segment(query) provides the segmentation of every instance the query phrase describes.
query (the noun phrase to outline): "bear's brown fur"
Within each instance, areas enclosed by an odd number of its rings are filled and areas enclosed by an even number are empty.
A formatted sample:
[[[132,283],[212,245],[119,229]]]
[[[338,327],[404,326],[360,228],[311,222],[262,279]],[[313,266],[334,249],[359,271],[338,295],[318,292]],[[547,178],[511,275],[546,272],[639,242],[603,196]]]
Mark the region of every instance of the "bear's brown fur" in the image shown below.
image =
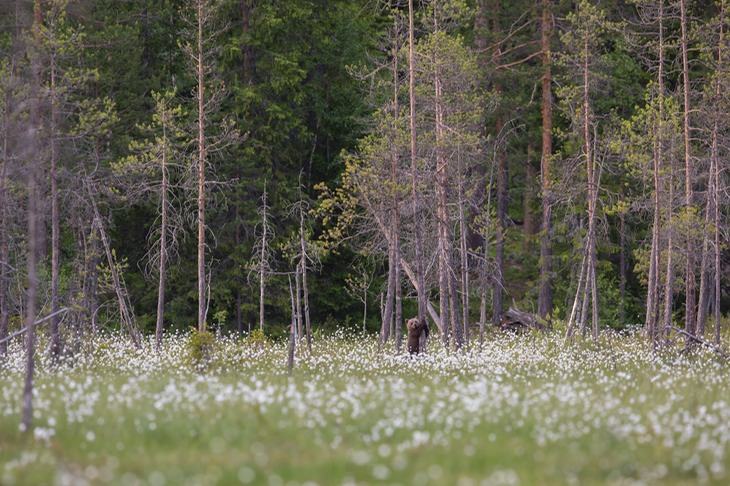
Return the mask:
[[[427,338],[429,334],[429,330],[425,319],[420,320],[417,318],[411,318],[406,321],[406,325],[408,333],[407,338],[407,347],[410,354],[418,354],[421,350],[420,344],[421,336],[423,333]]]

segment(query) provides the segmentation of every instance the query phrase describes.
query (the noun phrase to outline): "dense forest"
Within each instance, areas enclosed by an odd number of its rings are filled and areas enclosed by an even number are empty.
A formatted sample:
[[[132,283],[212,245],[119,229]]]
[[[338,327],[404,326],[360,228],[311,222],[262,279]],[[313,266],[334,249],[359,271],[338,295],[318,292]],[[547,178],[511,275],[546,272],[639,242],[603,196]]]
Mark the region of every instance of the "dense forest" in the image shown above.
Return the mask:
[[[42,317],[53,353],[100,329],[119,329],[133,338],[190,329],[284,335],[292,322],[300,337],[348,326],[401,342],[403,322],[414,315],[427,316],[443,345],[459,348],[479,338],[511,308],[537,316],[536,325],[563,329],[568,337],[639,325],[656,341],[672,329],[719,341],[722,310],[726,310],[728,202],[725,170],[730,144],[728,45],[730,22],[725,1],[655,0],[554,1],[452,0],[286,0],[2,0],[0,4],[0,347],[5,337]]]

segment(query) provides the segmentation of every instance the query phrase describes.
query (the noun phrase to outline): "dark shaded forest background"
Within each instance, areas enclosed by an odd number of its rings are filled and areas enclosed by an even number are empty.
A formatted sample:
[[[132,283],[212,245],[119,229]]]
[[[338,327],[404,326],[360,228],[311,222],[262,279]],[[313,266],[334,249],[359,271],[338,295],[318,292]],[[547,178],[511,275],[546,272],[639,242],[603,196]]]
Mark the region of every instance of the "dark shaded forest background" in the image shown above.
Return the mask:
[[[38,316],[63,308],[62,334],[131,326],[145,333],[155,332],[161,247],[168,258],[163,304],[165,332],[199,327],[197,192],[200,124],[195,53],[205,58],[206,114],[205,319],[207,328],[241,332],[259,328],[271,336],[285,335],[295,313],[317,332],[347,327],[401,336],[395,323],[420,312],[414,282],[423,277],[425,298],[434,306],[444,342],[453,334],[456,345],[512,307],[534,314],[554,326],[607,328],[677,326],[702,335],[725,309],[727,204],[725,177],[729,137],[726,56],[728,20],[723,1],[511,1],[489,0],[414,2],[414,56],[409,58],[408,2],[401,0],[236,0],[0,1],[0,74],[2,157],[1,337],[23,326],[27,302],[29,171],[39,174]],[[160,244],[161,203],[168,207],[166,243]],[[204,12],[203,49],[196,51],[196,25]],[[166,154],[167,185],[161,190],[161,154]]]

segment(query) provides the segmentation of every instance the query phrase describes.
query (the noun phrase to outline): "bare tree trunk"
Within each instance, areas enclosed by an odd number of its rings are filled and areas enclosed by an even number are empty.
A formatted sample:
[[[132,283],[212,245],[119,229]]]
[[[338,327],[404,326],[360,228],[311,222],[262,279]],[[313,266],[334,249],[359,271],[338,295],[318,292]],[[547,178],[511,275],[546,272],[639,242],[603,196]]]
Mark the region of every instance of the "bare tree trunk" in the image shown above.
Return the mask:
[[[550,190],[551,184],[552,128],[551,64],[550,59],[550,38],[552,30],[551,0],[541,0],[542,11],[541,34],[541,56],[543,72],[541,83],[542,91],[542,145],[541,168],[542,203],[542,215],[540,245],[540,285],[538,303],[538,315],[544,320],[552,313],[552,255]]]
[[[691,335],[696,335],[695,257],[694,252],[694,243],[691,229],[690,210],[693,206],[693,190],[692,181],[694,173],[690,149],[690,125],[689,74],[687,28],[687,9],[686,0],[680,0],[681,18],[681,43],[684,114],[684,145],[685,167],[685,205],[687,212],[687,225],[685,229],[687,234],[686,245],[686,287],[685,316],[686,320],[685,329]]]
[[[720,312],[721,296],[720,227],[720,211],[719,211],[721,191],[720,186],[720,179],[721,173],[719,165],[720,160],[717,158],[714,165],[715,170],[713,176],[714,182],[713,186],[714,192],[714,215],[713,219],[714,227],[714,299],[715,342],[718,346],[720,343]],[[724,27],[726,11],[724,0],[720,4],[720,32],[718,46],[718,74],[715,87],[716,108],[720,106],[721,87],[720,84],[721,75],[725,74],[724,64],[725,60],[724,52],[723,48],[725,40]],[[712,144],[716,146],[718,131],[718,119],[719,113],[716,113],[714,119],[713,130],[715,137]],[[718,155],[716,150],[715,154]]]
[[[9,126],[10,118],[7,109],[3,120],[2,161],[2,168],[0,172],[0,342],[8,335],[9,312],[8,295],[9,237],[8,233],[9,229],[9,213],[8,209],[9,199],[7,196],[8,191],[7,187],[8,183],[8,168],[10,161],[8,146],[9,140]],[[7,343],[3,341],[0,345],[0,359],[6,355],[7,351]],[[6,108],[12,106],[10,94],[6,91],[5,104]]]
[[[713,220],[712,216],[714,213],[713,202],[714,182],[714,166],[717,160],[717,135],[713,126],[711,155],[710,166],[710,181],[707,191],[705,214],[705,229],[703,232],[703,239],[701,253],[700,282],[699,296],[696,320],[697,323],[696,336],[704,336],[708,315],[708,311],[710,299],[710,262],[709,239],[706,228],[709,228]]]
[[[499,324],[503,310],[504,266],[505,223],[507,208],[507,194],[506,181],[507,177],[506,156],[503,147],[501,146],[503,142],[498,142],[499,146],[496,149],[497,193],[497,212],[495,248],[495,272],[493,278],[493,325]],[[502,114],[498,114],[496,118],[495,127],[498,141],[501,137],[503,126]],[[499,93],[501,90],[501,86],[495,86],[495,92]]]
[[[598,311],[596,275],[596,248],[595,244],[596,226],[597,180],[595,165],[595,157],[592,147],[592,142],[590,134],[591,122],[591,108],[589,94],[589,73],[588,56],[589,50],[588,33],[586,33],[584,39],[583,86],[583,125],[584,145],[587,175],[588,197],[588,222],[589,226],[587,239],[588,249],[588,263],[589,267],[586,288],[590,285],[592,300],[592,323],[593,337],[597,340],[598,326]]]
[[[581,302],[581,294],[585,293],[588,266],[587,261],[589,250],[588,245],[584,244],[576,291],[567,325],[566,336],[566,342],[572,341],[573,334],[576,321],[576,315],[578,311],[579,302]]]
[[[301,254],[300,258],[303,313],[303,322],[305,326],[308,350],[311,352],[311,334],[309,309],[308,290],[307,271],[309,259],[307,248],[305,230],[305,214],[303,200],[302,196],[300,191],[300,203],[299,209],[300,223],[300,248]],[[300,315],[300,327],[302,323],[301,320],[301,312]],[[300,190],[301,192],[301,182],[300,184]],[[300,331],[300,339],[301,337],[301,329]]]
[[[484,233],[484,242],[482,254],[483,275],[482,276],[482,292],[480,306],[480,325],[479,336],[480,348],[482,347],[486,321],[487,297],[488,288],[486,270],[489,257],[489,246],[490,230],[492,194],[491,187],[493,182],[494,168],[493,163],[490,173],[486,190],[487,194],[487,200]]]
[[[260,253],[259,272],[259,328],[262,333],[264,331],[265,315],[265,276],[267,265],[266,263],[268,258],[267,252],[268,234],[268,210],[266,184],[264,184],[264,192],[262,198],[262,236]]]
[[[296,309],[296,330],[297,338],[301,341],[303,337],[303,316],[302,312],[301,289],[301,268],[298,264],[295,271]]]
[[[619,325],[623,327],[626,319],[626,304],[625,306],[626,296],[627,275],[626,268],[627,264],[626,259],[626,217],[625,212],[622,211],[619,216],[620,218],[620,252],[619,265],[620,283],[619,296],[620,300],[619,307]]]
[[[159,268],[158,291],[155,342],[156,349],[159,351],[162,339],[164,320],[165,285],[166,275],[167,253],[167,242],[168,220],[167,207],[168,203],[167,194],[168,189],[167,172],[167,127],[163,125],[163,140],[165,144],[162,151],[161,164],[161,202],[160,255]]]
[[[197,125],[198,130],[197,151],[198,192],[197,209],[198,237],[198,332],[206,332],[206,279],[205,256],[205,183],[206,149],[205,126],[205,83],[206,67],[203,62],[203,57],[204,4],[203,0],[198,0],[196,4],[197,14],[197,70],[196,74],[197,80]]]
[[[35,328],[36,312],[36,303],[38,283],[37,265],[38,235],[37,219],[38,215],[37,200],[37,187],[36,174],[39,161],[35,159],[39,154],[38,146],[40,133],[40,75],[41,67],[37,54],[32,58],[33,78],[31,88],[31,102],[30,125],[27,135],[28,152],[27,157],[28,199],[28,250],[27,269],[28,287],[26,307],[26,372],[24,381],[22,419],[21,426],[23,431],[30,431],[33,413],[32,399],[34,382],[35,352],[35,346],[36,332]],[[34,5],[34,22],[33,27],[36,44],[40,44],[40,32],[42,21],[41,0],[35,0]]]
[[[26,324],[27,328],[26,337],[26,371],[23,396],[22,430],[28,431],[31,426],[33,412],[32,399],[34,382],[35,350],[36,331],[35,327],[37,290],[38,286],[37,261],[38,232],[37,223],[38,216],[37,199],[36,166],[38,162],[35,158],[37,154],[37,149],[32,149],[28,161],[28,259],[27,263],[28,285],[26,308]],[[37,144],[36,133],[32,133],[30,143]],[[31,103],[38,104],[37,97]],[[37,124],[32,128],[37,131]],[[35,6],[38,8],[38,1]]]
[[[673,219],[674,191],[674,164],[672,159],[670,159],[669,170],[669,183],[667,225],[668,234],[667,239],[667,264],[665,281],[663,327],[665,330],[665,337],[668,342],[669,336],[669,329],[673,323],[673,318],[672,314],[675,273],[674,270],[674,223]]]
[[[507,209],[507,168],[505,148],[506,143],[503,137],[504,121],[501,111],[496,114],[495,125],[495,130],[497,143],[496,152],[497,176],[497,212],[495,250],[495,273],[493,279],[493,324],[496,325],[500,322],[503,310],[504,268],[505,224]],[[494,0],[492,7],[493,32],[497,37],[500,33],[499,13],[500,4],[499,0]],[[499,80],[494,85],[495,96],[500,97],[502,93],[502,86]]]
[[[414,232],[416,251],[416,267],[415,278],[418,301],[418,319],[426,319],[427,310],[423,246],[418,181],[418,168],[416,146],[416,119],[415,110],[416,106],[415,89],[415,67],[414,22],[413,0],[408,0],[409,16],[409,93],[410,115],[410,136],[412,201],[414,217]],[[442,322],[444,329],[447,324]]]
[[[448,171],[449,165],[443,147],[445,135],[443,99],[441,74],[439,68],[439,61],[437,53],[434,62],[435,118],[436,156],[436,188],[438,204],[439,248],[439,274],[441,309],[441,319],[444,324],[444,330],[450,329],[453,336],[453,344],[456,350],[463,346],[463,330],[461,324],[458,290],[456,283],[453,256],[453,237],[448,205],[449,197]],[[434,30],[438,33],[438,13],[434,10]],[[448,334],[444,333],[442,339],[447,344]]]
[[[664,104],[663,100],[664,94],[664,9],[663,2],[660,1],[658,14],[659,30],[659,45],[658,76],[658,115],[655,127],[655,137],[653,159],[654,207],[652,234],[652,241],[649,278],[647,296],[646,328],[654,345],[658,345],[659,335],[660,293],[661,267],[661,242],[660,238],[661,226],[661,188],[660,171],[664,153],[664,139],[663,135],[664,115]],[[670,199],[670,213],[671,211],[671,197]],[[670,294],[667,298],[672,299]]]
[[[526,160],[526,164],[525,187],[523,201],[523,251],[527,252],[531,249],[532,241],[534,234],[534,228],[532,206],[532,202],[534,195],[535,168],[531,162],[532,150],[532,144],[528,142]]]
[[[469,282],[469,259],[467,241],[467,228],[466,213],[464,201],[465,197],[463,189],[463,178],[459,170],[458,181],[458,188],[459,224],[460,233],[459,237],[460,243],[460,250],[461,286],[463,303],[462,306],[463,311],[462,316],[464,341],[465,345],[469,346],[469,332],[470,312],[469,299],[470,295]]]
[[[398,21],[395,17],[394,24],[395,29],[392,53],[393,95],[393,123],[389,134],[390,154],[390,186],[393,192],[391,214],[392,212],[391,237],[388,242],[388,263],[389,267],[388,276],[388,282],[382,324],[381,337],[383,345],[389,338],[393,326],[393,313],[395,294],[395,270],[399,265],[396,255],[396,245],[399,238],[399,231],[397,218],[398,212],[397,181],[397,165],[398,159],[396,141],[397,121],[399,108],[398,100]]]
[[[291,308],[291,317],[290,332],[288,350],[287,368],[289,373],[292,373],[294,362],[294,355],[296,340],[297,315],[295,309],[295,299],[292,287],[291,276],[289,276],[289,284]]]
[[[395,289],[395,328],[396,350],[396,354],[400,354],[402,346],[403,331],[402,328],[403,319],[402,302],[401,269],[399,265],[395,265],[395,272],[396,275],[395,280],[396,284]],[[400,260],[400,250],[399,245],[396,248],[397,259]]]
[[[57,68],[56,49],[53,45],[50,60],[50,132],[49,136],[50,148],[50,159],[51,165],[50,169],[51,189],[51,308],[52,314],[56,314],[60,308],[59,295],[60,263],[60,221],[58,175],[58,164],[59,160],[58,145],[59,110],[57,96]],[[60,314],[51,319],[51,332],[50,353],[53,361],[57,360],[60,351],[60,339],[59,330]]]
[[[96,203],[94,199],[95,195],[91,189],[91,183],[86,180],[87,189],[92,205],[94,213],[94,220],[107,257],[109,268],[118,302],[121,324],[126,327],[135,346],[139,349],[140,345],[133,313],[131,312],[125,288],[122,279],[117,270],[116,262],[106,234],[104,230],[102,220]]]

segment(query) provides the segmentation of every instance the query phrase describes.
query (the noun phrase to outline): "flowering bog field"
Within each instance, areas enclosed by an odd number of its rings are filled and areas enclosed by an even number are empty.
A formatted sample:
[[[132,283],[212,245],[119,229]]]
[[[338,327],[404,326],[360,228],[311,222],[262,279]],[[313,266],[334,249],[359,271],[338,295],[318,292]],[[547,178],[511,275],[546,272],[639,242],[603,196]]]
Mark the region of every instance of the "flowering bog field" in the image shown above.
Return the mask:
[[[52,369],[44,356],[39,357],[33,433],[19,433],[24,353],[16,342],[0,373],[0,484],[125,484],[202,484],[326,485],[335,484],[473,485],[602,484],[728,484],[730,480],[730,392],[728,367],[711,352],[698,350],[690,357],[674,351],[656,354],[637,336],[603,337],[601,342],[564,346],[559,336],[501,336],[465,353],[434,351],[416,358],[385,352],[379,356],[374,339],[340,335],[314,340],[312,352],[298,351],[293,373],[287,374],[285,346],[228,339],[217,344],[204,371],[191,365],[188,336],[169,337],[158,354],[150,341],[139,351],[120,338],[106,337],[86,344],[75,357]]]

